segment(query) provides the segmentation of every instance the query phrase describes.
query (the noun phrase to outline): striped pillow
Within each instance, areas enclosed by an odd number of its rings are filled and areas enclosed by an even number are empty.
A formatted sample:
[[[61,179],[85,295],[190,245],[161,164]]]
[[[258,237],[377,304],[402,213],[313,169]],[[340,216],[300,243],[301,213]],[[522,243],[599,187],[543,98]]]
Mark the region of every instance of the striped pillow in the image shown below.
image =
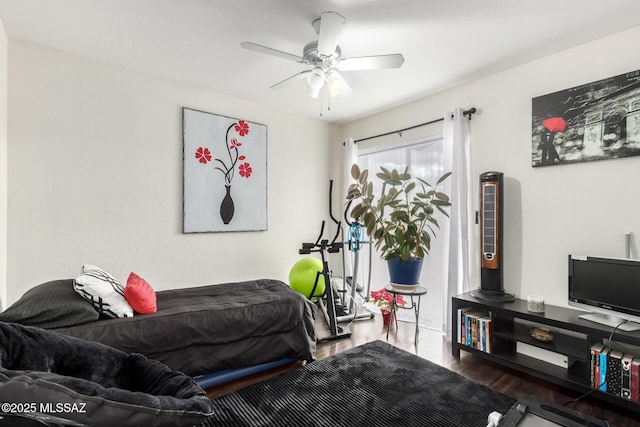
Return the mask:
[[[133,310],[125,298],[123,285],[111,275],[98,267],[86,264],[83,265],[81,274],[74,279],[74,288],[77,293],[91,303],[96,311],[101,315],[113,318],[126,317],[133,317]]]
[[[83,324],[98,320],[99,315],[87,301],[79,296],[74,290],[72,279],[62,279],[41,284],[30,289],[17,301],[0,314],[0,321],[16,323],[44,328],[59,328]]]

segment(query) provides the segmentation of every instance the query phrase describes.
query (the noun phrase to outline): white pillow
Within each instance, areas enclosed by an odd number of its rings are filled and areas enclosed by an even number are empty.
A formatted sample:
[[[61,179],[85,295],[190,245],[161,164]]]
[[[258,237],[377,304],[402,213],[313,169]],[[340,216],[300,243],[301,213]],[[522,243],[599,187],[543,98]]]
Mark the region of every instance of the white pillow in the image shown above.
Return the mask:
[[[76,292],[92,304],[94,308],[99,314],[114,318],[123,317],[133,317],[133,309],[126,300],[124,293],[124,286],[116,279],[111,275],[98,267],[91,265],[85,264],[82,268],[81,274],[74,279],[73,287]]]

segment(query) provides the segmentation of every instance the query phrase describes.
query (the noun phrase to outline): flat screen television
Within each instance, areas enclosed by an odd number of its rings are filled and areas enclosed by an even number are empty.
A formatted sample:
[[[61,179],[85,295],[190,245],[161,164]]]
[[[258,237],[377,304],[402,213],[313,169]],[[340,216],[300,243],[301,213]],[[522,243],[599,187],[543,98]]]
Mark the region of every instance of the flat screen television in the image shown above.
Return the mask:
[[[631,331],[640,329],[640,260],[605,258],[587,256],[569,255],[568,300],[569,305],[578,307],[593,312],[579,316],[582,318],[613,327],[618,326],[619,330]],[[620,325],[624,320],[628,321]]]

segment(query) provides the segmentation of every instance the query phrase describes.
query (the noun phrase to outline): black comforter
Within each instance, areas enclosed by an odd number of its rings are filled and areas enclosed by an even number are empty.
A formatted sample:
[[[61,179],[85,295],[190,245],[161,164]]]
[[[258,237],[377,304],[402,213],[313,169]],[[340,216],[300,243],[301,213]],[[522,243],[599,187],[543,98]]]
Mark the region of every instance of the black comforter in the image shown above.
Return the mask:
[[[281,281],[263,279],[250,281],[163,291],[157,291],[158,312],[151,314],[138,315],[129,318],[107,319],[76,326],[54,329],[61,333],[102,343],[129,353],[136,352],[164,363],[172,368],[193,376],[210,373],[225,369],[246,367],[287,358],[299,360],[313,360],[316,340],[314,326],[316,306]]]

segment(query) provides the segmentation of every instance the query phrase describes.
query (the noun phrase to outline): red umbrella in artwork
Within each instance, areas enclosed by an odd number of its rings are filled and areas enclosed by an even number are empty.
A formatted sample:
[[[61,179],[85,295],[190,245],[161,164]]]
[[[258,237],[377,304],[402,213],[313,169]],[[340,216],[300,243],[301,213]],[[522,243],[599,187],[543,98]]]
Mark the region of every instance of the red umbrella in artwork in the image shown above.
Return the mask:
[[[543,126],[551,132],[566,132],[567,124],[565,120],[559,117],[553,117],[547,119],[543,121]]]

